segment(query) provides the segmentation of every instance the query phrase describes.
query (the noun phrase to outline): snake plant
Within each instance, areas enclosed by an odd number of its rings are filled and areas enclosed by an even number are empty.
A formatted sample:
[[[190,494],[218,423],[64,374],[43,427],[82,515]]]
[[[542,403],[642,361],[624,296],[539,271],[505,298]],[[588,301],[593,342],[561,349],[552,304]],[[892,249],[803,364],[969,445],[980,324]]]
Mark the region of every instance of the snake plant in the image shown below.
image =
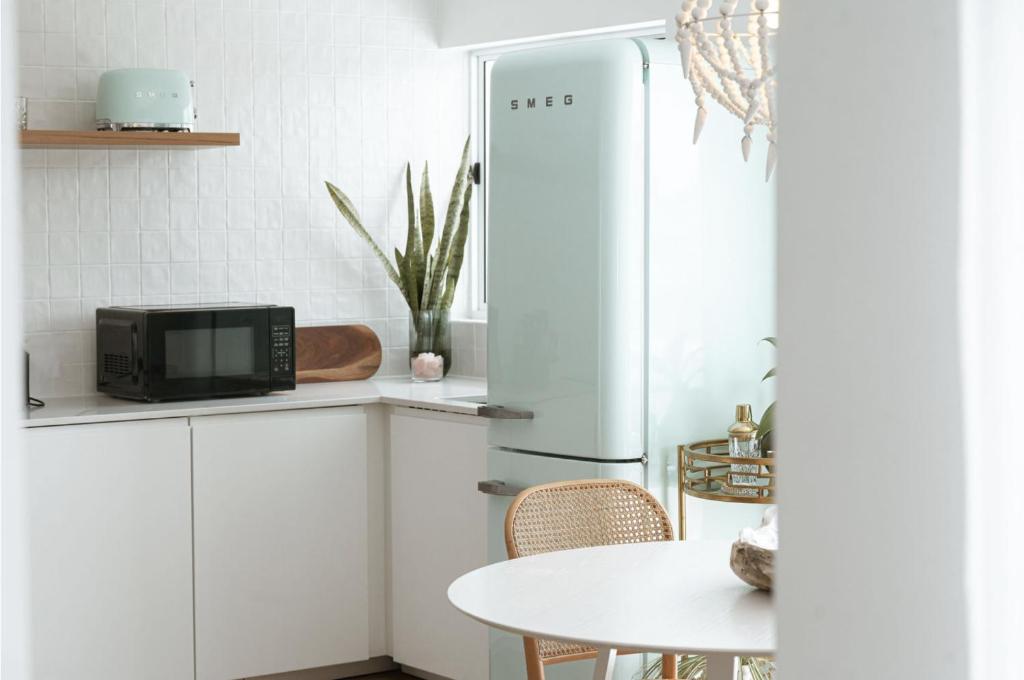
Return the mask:
[[[758,431],[761,442],[762,449],[768,450],[770,440],[769,435],[774,431],[774,414],[776,403],[774,400],[764,411],[759,422]],[[776,368],[772,367],[762,378],[762,382],[776,376]],[[766,337],[761,340],[767,342],[777,348],[777,342],[775,337]]]
[[[415,319],[422,312],[434,312],[447,310],[451,307],[463,262],[468,230],[473,183],[469,170],[469,138],[467,138],[462,153],[460,164],[449,199],[443,227],[435,243],[435,212],[429,181],[428,166],[424,164],[418,195],[419,209],[413,187],[411,167],[407,162],[405,174],[407,199],[408,225],[404,252],[394,249],[394,264],[367,231],[355,207],[346,194],[330,182],[325,182],[328,191],[338,210],[381,262],[387,276],[398,287]]]

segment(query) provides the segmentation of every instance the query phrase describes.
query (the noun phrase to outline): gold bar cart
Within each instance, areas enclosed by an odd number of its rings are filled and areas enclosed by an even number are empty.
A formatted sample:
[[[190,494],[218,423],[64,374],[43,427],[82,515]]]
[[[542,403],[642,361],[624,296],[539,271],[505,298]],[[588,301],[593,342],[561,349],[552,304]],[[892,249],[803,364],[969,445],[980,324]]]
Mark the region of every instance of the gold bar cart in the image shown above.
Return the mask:
[[[679,478],[678,484],[679,504],[679,540],[686,540],[686,495],[713,501],[750,504],[775,504],[776,461],[770,450],[764,458],[729,457],[728,439],[712,439],[681,445],[677,447]],[[733,464],[748,466],[748,471],[732,471]]]

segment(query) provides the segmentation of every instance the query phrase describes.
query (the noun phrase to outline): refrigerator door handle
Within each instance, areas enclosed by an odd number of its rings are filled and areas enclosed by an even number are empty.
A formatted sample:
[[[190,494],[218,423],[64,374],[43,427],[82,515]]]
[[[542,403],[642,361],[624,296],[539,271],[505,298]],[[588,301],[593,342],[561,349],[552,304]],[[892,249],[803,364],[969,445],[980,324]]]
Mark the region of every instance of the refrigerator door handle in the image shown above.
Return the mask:
[[[509,485],[500,480],[487,480],[478,482],[477,487],[479,492],[489,495],[500,496],[508,496],[512,497],[516,496],[524,490],[524,487],[520,487]]]
[[[535,414],[531,411],[495,405],[486,404],[478,407],[477,416],[494,419],[515,419],[532,420]]]

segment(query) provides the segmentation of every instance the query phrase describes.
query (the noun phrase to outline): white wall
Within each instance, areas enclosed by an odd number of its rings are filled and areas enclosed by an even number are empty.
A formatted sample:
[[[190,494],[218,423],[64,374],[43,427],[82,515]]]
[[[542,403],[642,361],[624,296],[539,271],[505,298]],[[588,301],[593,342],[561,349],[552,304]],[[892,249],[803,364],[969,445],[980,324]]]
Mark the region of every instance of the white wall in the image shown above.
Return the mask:
[[[256,300],[296,306],[299,324],[367,323],[378,333],[386,350],[382,375],[407,371],[407,312],[403,301],[369,251],[337,213],[322,185],[327,178],[346,190],[360,208],[368,228],[388,253],[405,242],[404,163],[412,159],[417,175],[424,159],[431,163],[435,202],[443,210],[468,124],[467,66],[464,52],[437,49],[438,0],[20,0],[20,89],[30,100],[30,127],[89,128],[94,116],[97,77],[104,69],[137,66],[181,68],[196,77],[200,129],[241,131],[242,146],[226,150],[32,150],[23,154],[26,346],[32,353],[33,393],[42,397],[84,394],[95,390],[93,309],[108,304]],[[474,373],[478,363],[475,351],[461,353],[463,373]]]
[[[1017,0],[977,3],[972,0],[961,0],[960,50],[963,81],[971,86],[963,101],[960,300],[962,307],[961,328],[966,422],[968,561],[967,568],[971,677],[981,679],[1020,676],[1019,642],[1024,625],[1024,583],[1020,577],[1024,554],[1019,528],[1024,512],[1024,495],[1018,492],[1004,493],[993,483],[993,470],[1012,470],[1021,463],[1018,449],[1006,445],[1006,424],[1018,422],[1024,407],[1021,378],[1024,373],[1024,317],[1020,310],[1020,295],[1024,287],[1024,229],[1024,156],[1024,131],[1018,121],[1024,102],[1019,70],[1024,44],[1024,6]]]
[[[441,0],[440,44],[445,47],[471,45],[528,38],[654,21],[663,21],[673,16],[682,3],[671,0],[519,0],[513,2],[498,0]]]
[[[780,674],[792,679],[965,678],[964,495],[956,274],[957,258],[960,84],[957,59],[956,0],[908,0],[901,2],[786,0],[779,53],[781,130],[779,177],[779,380],[781,475],[780,520],[782,535],[778,590]]]
[[[15,117],[17,89],[16,3],[2,2],[0,6],[0,536],[0,653],[0,676],[16,680],[29,677],[25,640],[30,627],[24,586],[28,572],[25,556],[23,463],[20,421],[24,415],[23,362],[20,306],[21,254],[20,248],[18,147]]]

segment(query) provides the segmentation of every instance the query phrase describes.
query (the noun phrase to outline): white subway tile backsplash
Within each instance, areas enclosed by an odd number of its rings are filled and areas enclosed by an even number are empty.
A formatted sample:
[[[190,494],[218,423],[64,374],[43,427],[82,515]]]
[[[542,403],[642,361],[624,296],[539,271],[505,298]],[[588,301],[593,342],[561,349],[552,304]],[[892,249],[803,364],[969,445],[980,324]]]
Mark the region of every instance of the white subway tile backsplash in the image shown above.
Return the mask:
[[[141,262],[146,263],[151,263],[166,262],[170,261],[170,255],[169,236],[167,231],[143,231],[140,235]]]
[[[77,232],[56,232],[49,235],[49,264],[54,265],[79,264],[79,240]]]
[[[28,300],[37,299],[46,299],[50,296],[48,267],[44,266],[27,266],[24,268],[23,289],[23,297]]]
[[[44,0],[43,4],[44,12],[44,27],[47,32],[70,32],[74,30],[75,12],[75,6],[73,0]]]
[[[46,194],[48,199],[73,199],[77,198],[78,187],[77,172],[74,168],[52,167],[46,170]]]
[[[231,261],[246,261],[250,262],[254,261],[255,255],[255,235],[253,231],[228,231],[228,259]]]
[[[104,0],[75,0],[75,33],[78,38],[93,34],[101,34],[105,32]]]
[[[462,108],[441,100],[467,94],[465,55],[440,59],[434,42],[437,0],[19,0],[21,94],[30,98],[31,127],[92,127],[98,78],[105,69],[139,66],[182,68],[196,81],[199,130],[231,129],[241,133],[242,146],[229,149],[141,149],[25,150],[22,156],[24,287],[27,346],[32,349],[33,390],[42,397],[85,393],[94,390],[94,314],[98,305],[214,301],[230,298],[294,305],[299,324],[361,322],[376,330],[386,349],[382,373],[407,371],[407,310],[364,242],[345,223],[323,189],[325,179],[341,186],[361,211],[367,228],[387,252],[404,245],[406,223],[403,169],[407,159],[418,169],[429,158],[438,178],[450,176],[467,125]],[[475,334],[454,367],[470,375],[480,367]]]
[[[138,150],[130,149],[111,148],[109,151],[109,166],[127,167],[134,169],[138,168],[140,159]]]
[[[109,168],[109,196],[112,198],[139,198],[139,167],[126,167],[120,166]]]
[[[123,36],[108,33],[106,37],[106,64],[108,68],[128,68],[136,66],[135,40],[133,36]]]
[[[26,346],[32,341],[32,334],[49,330],[50,301],[47,298],[42,300],[29,300],[24,302],[24,322],[25,330],[28,335],[26,339]],[[67,361],[69,357],[61,357],[59,361]]]
[[[171,198],[195,198],[197,195],[197,172],[195,166],[175,166],[170,168],[168,178],[168,190]]]
[[[346,321],[356,320],[369,315],[364,312],[362,295],[360,291],[337,291],[335,294],[335,315],[339,320]],[[384,334],[378,332],[379,337],[385,338]]]
[[[209,198],[199,199],[198,205],[199,207],[199,228],[202,230],[224,230],[226,227],[226,200],[222,199]]]
[[[74,196],[66,197],[60,197],[47,199],[47,225],[50,231],[74,231],[78,229],[78,203]]]
[[[140,266],[136,264],[117,264],[111,266],[110,270],[111,274],[111,292],[112,296],[138,296],[140,292]]]
[[[76,95],[76,71],[72,68],[47,68],[45,71],[45,86],[44,90],[46,98],[57,99],[75,99]]]
[[[50,266],[49,270],[50,278],[50,298],[76,298],[80,297],[79,272],[79,266]]]
[[[50,300],[50,331],[76,331],[81,330],[82,322],[81,301],[77,300]]]
[[[169,194],[168,180],[169,180],[165,157],[163,165],[142,166],[140,170],[140,176],[139,193],[142,198],[166,198]]]
[[[79,200],[79,227],[81,231],[107,231],[110,227],[109,201],[105,198],[101,199],[83,199]]]
[[[175,294],[192,293],[197,293],[198,263],[172,263],[170,268],[171,272],[171,292]]]
[[[81,168],[94,168],[105,167],[109,165],[109,152],[105,149],[100,148],[94,149],[83,148],[78,150],[78,166]]]
[[[201,262],[198,266],[199,286],[206,294],[215,294],[219,295],[228,291],[227,274],[227,264],[223,262]],[[279,284],[275,289],[280,288]]]
[[[227,204],[227,228],[233,230],[253,230],[255,227],[255,206],[251,200],[235,199],[228,199]]]
[[[283,262],[280,260],[261,260],[256,262],[256,276],[257,290],[262,291],[277,291],[283,289]]]
[[[169,236],[170,242],[170,254],[172,262],[193,262],[198,260],[198,234],[194,231],[172,231]]]
[[[110,244],[110,262],[117,264],[137,263],[141,260],[140,237],[140,232],[124,232],[122,233],[111,233]]]
[[[82,264],[107,264],[110,259],[110,235],[105,232],[81,232],[79,236],[80,259]]]
[[[297,260],[289,261],[287,260],[283,262],[283,288],[287,291],[303,291],[309,289],[309,262],[304,260]]]
[[[210,198],[223,197],[225,194],[225,175],[226,169],[222,166],[200,166],[198,174],[198,194],[200,198]]]
[[[135,199],[113,199],[109,202],[110,216],[110,227],[111,231],[128,231],[137,232],[140,227],[140,209],[139,200]],[[53,228],[51,218],[51,229]]]
[[[81,69],[103,68],[106,63],[106,39],[102,33],[88,34],[78,33],[76,41],[76,64]],[[95,87],[98,77],[98,72],[90,70],[81,70],[79,75],[88,74],[89,79],[84,81],[79,77],[79,99],[94,98],[96,91]],[[85,88],[81,87],[84,82]]]
[[[110,291],[110,267],[105,266],[83,266],[81,269],[81,292],[83,297],[91,298],[109,295]]]
[[[106,0],[106,33],[110,35],[125,36],[135,38],[135,3],[130,0]]]
[[[26,266],[41,265],[46,265],[48,262],[48,241],[46,232],[32,232],[23,235],[23,262]]]
[[[107,198],[109,194],[108,171],[106,167],[83,167],[78,170],[78,184],[81,197],[90,199]]]
[[[452,363],[451,374],[464,376],[479,377],[486,377],[487,352],[486,335],[486,321],[453,321],[451,325],[452,339]]]
[[[141,290],[143,296],[164,295],[168,295],[170,288],[170,265],[166,264],[157,264],[144,264],[140,266]]]
[[[199,259],[204,262],[221,261],[226,260],[227,251],[226,232],[220,231],[202,231],[198,233],[199,243]]]
[[[140,201],[140,228],[143,230],[161,230],[165,231],[169,229],[169,221],[170,217],[168,200],[164,198],[157,199],[144,199]]]

